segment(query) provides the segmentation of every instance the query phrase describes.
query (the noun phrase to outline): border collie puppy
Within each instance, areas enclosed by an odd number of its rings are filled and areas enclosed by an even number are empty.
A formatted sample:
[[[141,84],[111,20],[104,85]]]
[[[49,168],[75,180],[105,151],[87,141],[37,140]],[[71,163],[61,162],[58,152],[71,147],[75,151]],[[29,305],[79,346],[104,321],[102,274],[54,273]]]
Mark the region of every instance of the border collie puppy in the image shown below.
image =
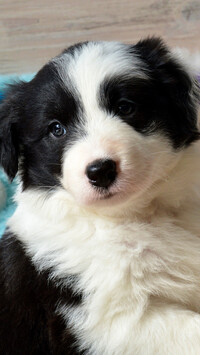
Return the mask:
[[[197,118],[199,99],[198,85],[191,69],[185,64],[157,38],[149,38],[134,45],[127,45],[115,42],[85,42],[71,47],[45,65],[30,83],[19,82],[10,89],[0,109],[0,162],[10,179],[18,173],[21,183],[16,198],[18,206],[0,243],[0,353],[8,355],[46,354],[129,355],[167,355],[200,354],[200,156],[198,142],[199,135]]]

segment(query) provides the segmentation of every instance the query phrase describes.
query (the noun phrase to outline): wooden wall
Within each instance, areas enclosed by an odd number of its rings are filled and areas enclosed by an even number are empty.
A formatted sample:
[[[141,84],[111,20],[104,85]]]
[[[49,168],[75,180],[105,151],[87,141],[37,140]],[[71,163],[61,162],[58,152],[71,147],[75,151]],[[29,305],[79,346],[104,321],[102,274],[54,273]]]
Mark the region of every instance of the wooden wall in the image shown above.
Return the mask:
[[[200,0],[102,0],[0,0],[0,74],[9,73],[19,73],[35,71],[49,59],[59,53],[62,49],[75,42],[89,40],[119,40],[129,43],[133,43],[142,37],[150,35],[161,35],[171,46],[184,46],[193,50],[200,49]]]

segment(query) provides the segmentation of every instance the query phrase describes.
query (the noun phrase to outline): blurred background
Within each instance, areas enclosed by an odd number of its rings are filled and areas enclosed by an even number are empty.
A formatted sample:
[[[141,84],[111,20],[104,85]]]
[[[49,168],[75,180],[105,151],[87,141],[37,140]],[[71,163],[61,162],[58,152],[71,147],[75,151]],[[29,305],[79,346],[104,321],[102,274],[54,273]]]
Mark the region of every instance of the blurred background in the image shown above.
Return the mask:
[[[34,72],[40,68],[46,61],[57,54],[63,49],[76,42],[88,40],[119,40],[128,43],[133,43],[143,37],[150,35],[157,35],[161,36],[172,46],[186,47],[194,51],[200,48],[200,0],[41,0],[0,0],[0,74],[8,74],[17,73]]]

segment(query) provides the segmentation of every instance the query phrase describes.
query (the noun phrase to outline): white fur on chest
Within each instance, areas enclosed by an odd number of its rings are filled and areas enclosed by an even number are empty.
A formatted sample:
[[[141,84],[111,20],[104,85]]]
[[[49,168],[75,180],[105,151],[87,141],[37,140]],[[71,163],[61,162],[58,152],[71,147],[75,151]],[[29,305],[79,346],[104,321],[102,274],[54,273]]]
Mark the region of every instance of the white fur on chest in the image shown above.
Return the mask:
[[[58,310],[79,336],[81,346],[90,348],[89,354],[122,355],[142,354],[146,342],[145,337],[140,337],[140,328],[154,308],[158,309],[160,305],[166,306],[171,304],[173,309],[177,303],[185,308],[199,313],[200,307],[200,298],[199,294],[200,284],[200,237],[178,226],[174,218],[166,217],[160,217],[150,224],[139,221],[130,222],[119,219],[102,218],[79,211],[71,206],[67,207],[63,198],[58,205],[54,196],[48,204],[44,201],[35,203],[34,199],[38,194],[25,193],[22,197],[18,208],[10,222],[11,230],[16,233],[25,245],[38,270],[52,268],[52,277],[63,280],[70,275],[79,275],[79,282],[74,286],[76,291],[82,291],[84,302],[80,307],[72,308],[62,305]],[[148,331],[148,321],[143,330],[143,334],[153,330],[152,326]],[[27,207],[27,199],[33,202]],[[57,214],[53,207],[57,205]],[[151,348],[149,354],[153,354]]]

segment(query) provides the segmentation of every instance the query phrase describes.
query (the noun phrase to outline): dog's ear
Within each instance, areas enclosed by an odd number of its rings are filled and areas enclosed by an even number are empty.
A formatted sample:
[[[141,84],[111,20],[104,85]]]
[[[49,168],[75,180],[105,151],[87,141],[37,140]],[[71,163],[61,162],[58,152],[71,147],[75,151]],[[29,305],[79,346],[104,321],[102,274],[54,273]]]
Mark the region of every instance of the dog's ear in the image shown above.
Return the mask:
[[[160,38],[155,37],[151,37],[140,41],[134,46],[139,56],[147,65],[147,70],[151,74],[153,78],[159,80],[163,84],[167,84],[172,86],[177,84],[183,90],[187,90],[191,88],[192,84],[191,77],[181,61],[174,55]]]
[[[6,95],[6,98],[0,106],[0,164],[10,179],[13,180],[18,170],[19,149],[19,145],[18,126],[22,115],[21,110],[22,112],[23,101],[22,99],[24,83],[19,83],[11,86]]]
[[[154,69],[159,67],[166,63],[166,60],[169,53],[169,51],[167,47],[161,38],[157,37],[149,37],[147,38],[139,41],[134,47],[138,52],[140,56],[144,61],[149,63]]]
[[[158,92],[162,93],[170,99],[171,110],[176,114],[177,120],[179,120],[179,129],[185,129],[185,144],[189,143],[199,138],[199,133],[197,127],[197,113],[200,96],[200,92],[198,83],[192,72],[178,56],[170,50],[160,38],[152,37],[140,41],[133,47],[139,57],[146,66],[147,73],[156,85],[158,89]]]

